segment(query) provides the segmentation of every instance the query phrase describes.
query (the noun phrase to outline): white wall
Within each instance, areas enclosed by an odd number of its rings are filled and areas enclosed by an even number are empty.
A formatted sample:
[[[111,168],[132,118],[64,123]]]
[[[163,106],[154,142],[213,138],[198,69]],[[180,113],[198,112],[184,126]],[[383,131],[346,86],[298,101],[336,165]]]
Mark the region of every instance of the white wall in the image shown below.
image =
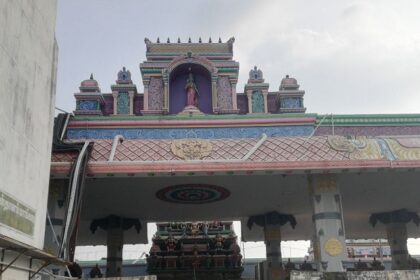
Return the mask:
[[[55,39],[56,0],[0,0],[0,223],[0,233],[39,248],[43,248],[48,190],[55,93],[57,47]],[[5,194],[15,200],[8,206],[9,211],[5,211]],[[25,224],[17,223],[16,217],[26,216]],[[27,229],[31,224],[28,220],[33,220],[33,231]],[[32,218],[30,211],[35,211]],[[21,232],[26,227],[26,233]],[[13,213],[13,220],[9,217]],[[26,206],[32,210],[25,209]]]

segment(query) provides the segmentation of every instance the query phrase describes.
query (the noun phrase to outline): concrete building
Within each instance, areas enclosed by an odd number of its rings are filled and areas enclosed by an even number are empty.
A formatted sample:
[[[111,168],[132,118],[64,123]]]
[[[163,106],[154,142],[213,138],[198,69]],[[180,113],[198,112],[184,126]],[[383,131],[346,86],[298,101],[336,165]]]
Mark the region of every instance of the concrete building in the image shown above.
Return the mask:
[[[44,251],[44,239],[46,227],[46,210],[49,180],[49,172],[52,138],[55,97],[56,69],[58,48],[55,38],[55,29],[57,0],[30,1],[0,0],[0,162],[0,237],[1,279],[30,279],[39,268],[54,260],[54,256]]]

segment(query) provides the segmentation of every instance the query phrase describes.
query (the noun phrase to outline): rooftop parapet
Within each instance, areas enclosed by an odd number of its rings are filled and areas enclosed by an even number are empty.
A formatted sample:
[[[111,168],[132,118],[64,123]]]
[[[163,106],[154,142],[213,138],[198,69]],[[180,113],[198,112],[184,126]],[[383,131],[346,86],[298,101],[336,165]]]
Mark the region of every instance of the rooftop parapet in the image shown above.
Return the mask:
[[[148,60],[169,60],[177,56],[192,53],[204,56],[210,59],[212,58],[223,59],[232,59],[233,55],[233,44],[235,41],[234,37],[232,37],[224,43],[219,37],[218,42],[213,42],[210,37],[208,43],[204,42],[199,38],[198,42],[192,42],[191,37],[187,42],[183,42],[178,38],[177,42],[171,43],[169,37],[165,43],[161,43],[159,37],[156,42],[152,42],[147,38],[145,38],[146,50],[146,56]]]

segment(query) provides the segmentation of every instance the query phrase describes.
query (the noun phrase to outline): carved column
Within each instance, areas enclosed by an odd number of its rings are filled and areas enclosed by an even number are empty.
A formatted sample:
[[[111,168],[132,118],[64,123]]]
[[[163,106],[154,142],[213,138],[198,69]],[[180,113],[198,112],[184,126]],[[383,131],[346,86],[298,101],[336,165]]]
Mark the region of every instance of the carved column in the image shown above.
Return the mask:
[[[420,222],[420,218],[416,212],[410,212],[405,209],[401,209],[396,211],[377,213],[375,213],[370,216],[370,222],[374,227],[378,221],[386,225],[386,230],[388,242],[390,246],[392,259],[392,270],[401,270],[410,269],[410,258],[407,247],[407,229],[406,224],[411,221],[412,221],[418,226]]]
[[[388,242],[390,246],[391,251],[392,263],[392,270],[401,270],[410,269],[409,260],[409,255],[407,245],[407,231],[406,224],[404,223],[393,222],[386,225],[386,230]]]
[[[134,226],[138,234],[141,229],[141,224],[139,220],[134,218],[127,218],[111,215],[105,218],[93,220],[90,226],[90,229],[93,235],[99,227],[100,228],[106,231],[107,237],[107,264],[106,277],[121,277],[122,271],[122,262],[124,239],[124,231],[128,230]]]
[[[236,85],[236,81],[231,81],[231,85],[232,99],[232,104],[233,110],[237,110],[237,100]]]
[[[334,272],[339,272],[344,271],[342,261],[346,260],[346,255],[345,232],[342,211],[341,197],[339,191],[336,178],[331,175],[316,175],[309,177],[309,189],[311,197],[311,202],[313,210],[313,216],[312,216],[314,231],[313,242],[315,262],[319,271]]]
[[[252,112],[252,90],[246,90],[246,93],[248,101],[248,113],[251,114]]]
[[[164,101],[163,108],[162,108],[165,112],[169,112],[169,86],[168,79],[164,79]]]
[[[264,113],[268,113],[268,106],[267,99],[268,101],[267,95],[268,97],[268,91],[267,89],[263,89],[262,92],[264,100]]]
[[[129,115],[133,115],[134,113],[134,91],[129,91],[129,98],[130,102],[129,107]]]
[[[149,108],[148,96],[149,84],[150,80],[143,80],[144,87],[143,104],[143,110],[147,111]]]
[[[122,268],[123,246],[124,242],[123,241],[123,237],[124,233],[122,227],[115,227],[107,230],[107,258],[106,273],[106,277],[121,277]]]
[[[290,223],[291,227],[294,229],[296,225],[296,220],[293,215],[287,214],[283,214],[273,211],[265,214],[253,216],[249,217],[247,224],[247,226],[251,229],[254,223],[258,225],[263,227],[264,231],[264,239],[266,247],[266,261],[267,265],[265,271],[266,279],[271,280],[278,280],[283,279],[283,274],[281,250],[281,226],[285,225],[286,223]]]
[[[212,87],[212,102],[213,112],[216,113],[218,108],[217,103],[218,99],[217,98],[217,82],[218,76],[216,75],[212,75],[211,79]]]
[[[280,279],[282,271],[282,267],[281,244],[281,233],[279,224],[266,224],[264,227],[264,232],[266,251],[267,268],[268,279],[273,280]]]
[[[113,91],[112,93],[113,99],[113,115],[117,115],[118,113],[117,102],[118,92]]]

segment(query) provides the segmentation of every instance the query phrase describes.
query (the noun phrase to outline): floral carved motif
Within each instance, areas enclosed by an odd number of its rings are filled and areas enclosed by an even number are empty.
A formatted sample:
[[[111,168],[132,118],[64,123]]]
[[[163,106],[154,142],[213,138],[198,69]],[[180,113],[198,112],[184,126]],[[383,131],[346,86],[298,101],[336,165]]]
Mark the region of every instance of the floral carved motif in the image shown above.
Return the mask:
[[[418,141],[416,142],[417,139],[413,139],[407,138],[406,139],[402,138],[403,139],[387,139],[385,140],[390,148],[393,154],[395,155],[397,159],[402,160],[419,160],[420,158],[420,149],[418,146]]]
[[[384,157],[378,144],[374,139],[369,139],[365,137],[358,137],[354,139],[348,139],[342,136],[328,136],[328,142],[332,149],[337,151],[348,152],[349,154],[349,158],[354,160],[365,159],[373,160],[376,159],[383,159]]]
[[[149,88],[148,90],[148,94],[149,110],[161,110],[163,107],[164,94],[163,93],[163,82],[161,78],[157,78],[153,77],[150,80]]]
[[[188,139],[186,140],[174,140],[171,145],[171,150],[174,155],[182,159],[189,160],[198,160],[210,155],[212,151],[212,144],[208,141],[196,139]]]
[[[218,91],[217,89],[218,95],[218,107],[221,109],[231,109],[233,108],[232,101],[232,91],[231,84],[228,77],[226,76],[220,76],[218,80]]]

